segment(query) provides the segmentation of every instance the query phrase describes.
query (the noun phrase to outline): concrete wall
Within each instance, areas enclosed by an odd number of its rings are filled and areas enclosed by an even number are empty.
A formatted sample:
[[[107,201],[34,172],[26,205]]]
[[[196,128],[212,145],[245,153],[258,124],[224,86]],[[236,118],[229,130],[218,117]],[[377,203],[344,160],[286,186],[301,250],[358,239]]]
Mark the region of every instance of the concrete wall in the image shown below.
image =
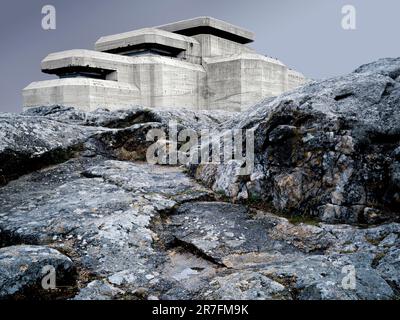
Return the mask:
[[[301,82],[301,78],[296,78],[297,83],[289,83],[289,71],[287,67],[277,60],[272,59],[256,54],[243,53],[222,58],[213,58],[205,59],[205,65],[207,72],[208,109],[217,109],[239,111],[244,110],[267,97],[279,95],[283,92],[287,91],[289,87],[297,85]]]
[[[287,90],[292,90],[300,86],[305,84],[307,81],[302,74],[294,70],[290,69],[288,71],[288,86]]]
[[[208,105],[207,109],[212,110],[223,110],[240,111],[242,104],[242,90],[241,81],[242,77],[241,73],[241,61],[237,59],[232,59],[234,60],[221,61],[214,63],[206,63],[207,77],[207,94],[208,98],[207,105]]]
[[[253,53],[254,50],[246,46],[226,39],[220,38],[216,36],[207,34],[201,34],[193,36],[201,45],[201,55],[203,58],[221,56],[243,53]]]
[[[204,109],[206,103],[203,89],[205,85],[206,73],[202,66],[175,60],[171,58],[155,56],[132,57],[132,82],[140,91],[142,105],[148,107],[163,107],[186,108],[197,110]]]
[[[45,81],[35,82],[26,87],[23,92],[24,108],[31,107],[58,105],[70,106],[87,111],[92,111],[98,108],[120,109],[141,104],[139,89],[129,84],[110,81],[81,78],[75,78],[73,79],[60,79]]]

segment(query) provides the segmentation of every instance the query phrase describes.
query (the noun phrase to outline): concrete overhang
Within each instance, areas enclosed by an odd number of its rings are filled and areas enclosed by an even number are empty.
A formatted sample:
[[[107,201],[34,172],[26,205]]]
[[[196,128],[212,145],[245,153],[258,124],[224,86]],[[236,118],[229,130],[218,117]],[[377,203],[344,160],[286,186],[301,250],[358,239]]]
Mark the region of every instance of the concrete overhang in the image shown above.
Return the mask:
[[[195,47],[200,51],[200,44],[196,39],[181,35],[153,28],[145,28],[139,30],[113,35],[102,37],[96,42],[95,47],[97,51],[112,53],[123,53],[146,47],[153,48],[160,48],[173,53],[177,53],[188,50],[188,48]]]
[[[221,20],[210,17],[199,17],[190,19],[168,24],[162,25],[155,28],[188,36],[192,36],[200,34],[210,34],[233,41],[238,43],[245,44],[253,42],[255,37],[254,33],[242,28],[231,24]]]
[[[130,58],[111,54],[88,50],[71,50],[49,54],[41,63],[42,72],[50,74],[54,74],[61,75],[67,72],[82,71],[90,71],[97,72],[100,74],[105,74],[117,71],[118,65],[125,64],[130,64]]]

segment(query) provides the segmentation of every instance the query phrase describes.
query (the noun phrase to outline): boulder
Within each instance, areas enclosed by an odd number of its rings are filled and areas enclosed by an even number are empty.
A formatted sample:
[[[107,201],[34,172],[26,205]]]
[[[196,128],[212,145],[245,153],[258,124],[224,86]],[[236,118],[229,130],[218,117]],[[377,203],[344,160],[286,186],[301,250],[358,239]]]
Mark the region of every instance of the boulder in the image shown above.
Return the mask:
[[[44,299],[65,298],[76,290],[75,278],[75,267],[71,259],[54,249],[48,247],[40,246],[19,245],[0,249],[0,300],[7,299],[27,299],[31,300]],[[54,283],[49,280],[45,279],[54,271]]]

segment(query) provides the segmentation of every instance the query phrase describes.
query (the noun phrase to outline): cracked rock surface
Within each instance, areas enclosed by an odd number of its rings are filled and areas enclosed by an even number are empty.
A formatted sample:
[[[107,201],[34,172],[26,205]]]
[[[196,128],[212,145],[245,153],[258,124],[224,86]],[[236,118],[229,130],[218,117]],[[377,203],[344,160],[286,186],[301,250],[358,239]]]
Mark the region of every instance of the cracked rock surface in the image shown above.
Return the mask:
[[[308,215],[329,223],[375,224],[399,219],[400,207],[400,58],[384,59],[361,67],[351,74],[323,81],[311,83],[275,98],[269,98],[225,123],[224,127],[232,129],[254,129],[255,141],[254,155],[255,169],[247,176],[238,177],[236,167],[243,163],[228,162],[218,166],[211,164],[192,166],[193,175],[204,182],[215,191],[234,199],[245,199],[284,213],[297,216]]]
[[[398,59],[386,59],[362,67],[350,75],[309,85],[277,98],[268,99],[243,114],[232,114],[135,108],[113,112],[101,109],[88,113],[60,106],[32,109],[19,115],[0,114],[0,299],[70,299],[79,300],[146,299],[398,299],[400,294],[399,164],[399,84],[400,64]],[[184,167],[152,165],[143,161],[149,144],[144,137],[151,128],[165,129],[171,120],[178,122],[178,130],[188,129],[255,128],[255,172],[239,179],[235,174],[238,163]],[[51,291],[42,287],[45,266],[54,266],[57,288]]]

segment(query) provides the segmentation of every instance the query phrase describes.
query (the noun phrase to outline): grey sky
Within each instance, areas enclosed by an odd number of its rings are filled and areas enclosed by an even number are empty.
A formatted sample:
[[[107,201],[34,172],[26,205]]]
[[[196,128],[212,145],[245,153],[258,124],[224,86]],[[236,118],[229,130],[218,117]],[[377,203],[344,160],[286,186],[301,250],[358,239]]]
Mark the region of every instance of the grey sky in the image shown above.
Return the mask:
[[[251,45],[261,53],[278,58],[289,66],[294,68],[313,78],[324,78],[349,72],[359,65],[383,57],[393,57],[400,56],[399,26],[400,0],[111,0],[1,0],[0,17],[0,39],[1,47],[0,71],[0,112],[19,112],[21,108],[21,90],[32,81],[54,78],[40,73],[40,62],[49,52],[78,48],[92,49],[96,40],[101,36],[152,26],[203,15],[209,15],[249,29],[256,33],[256,42]],[[357,31],[346,31],[341,28],[341,7],[346,4],[353,4],[357,10]],[[53,4],[57,10],[57,29],[53,31],[44,31],[41,27],[41,8],[47,4]]]

